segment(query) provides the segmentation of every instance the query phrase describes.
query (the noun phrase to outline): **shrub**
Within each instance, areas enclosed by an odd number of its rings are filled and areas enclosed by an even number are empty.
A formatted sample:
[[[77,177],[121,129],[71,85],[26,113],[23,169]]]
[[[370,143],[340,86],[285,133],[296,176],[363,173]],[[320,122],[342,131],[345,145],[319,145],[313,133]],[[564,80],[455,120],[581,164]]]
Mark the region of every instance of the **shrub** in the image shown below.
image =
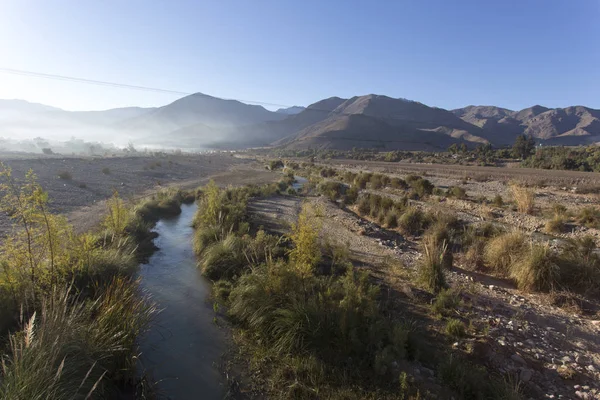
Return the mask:
[[[229,234],[224,240],[218,241],[205,248],[199,263],[203,274],[208,278],[212,280],[218,280],[233,277],[240,274],[241,271],[246,264],[246,261],[243,256],[243,244],[242,239],[233,234]]]
[[[463,262],[465,266],[471,269],[476,270],[483,268],[485,264],[484,259],[484,254],[486,242],[483,238],[478,238],[471,243],[464,254],[463,258]]]
[[[466,335],[466,331],[465,326],[463,322],[457,319],[452,318],[447,321],[445,329],[446,333],[451,336],[455,338],[460,338],[465,336]]]
[[[349,205],[353,204],[357,201],[359,193],[359,191],[357,187],[353,185],[348,189],[346,191],[343,197],[343,201],[345,205]]]
[[[102,168],[101,172],[106,175],[110,174],[111,172],[109,168],[107,167],[103,167],[105,168]]]
[[[444,255],[447,250],[447,244],[440,245],[430,238],[424,238],[422,245],[423,247],[423,257],[419,263],[419,279],[426,287],[434,293],[440,292],[446,285],[444,266]]]
[[[269,162],[268,167],[270,170],[274,170],[283,168],[284,167],[284,163],[280,160],[273,160]]]
[[[319,192],[327,196],[330,200],[335,201],[339,199],[343,196],[346,191],[346,187],[343,183],[334,181],[328,181],[320,184],[318,188]]]
[[[597,283],[600,282],[600,256],[596,251],[596,245],[593,237],[589,236],[575,239],[569,239],[562,248],[557,258],[557,262],[560,268],[561,284],[563,288],[590,295],[598,295],[600,288]]]
[[[422,178],[415,179],[409,180],[407,176],[406,181],[412,189],[416,195],[417,195],[421,198],[431,194],[433,190],[434,186],[429,180]]]
[[[565,219],[563,216],[559,215],[555,215],[552,219],[548,220],[545,224],[545,231],[549,233],[560,233],[564,231],[565,229]]]
[[[292,226],[290,237],[293,243],[294,247],[290,254],[290,260],[298,270],[301,276],[310,276],[313,272],[314,267],[319,263],[321,256],[321,252],[318,239],[320,227],[320,222],[316,220],[312,215],[312,210],[308,204],[304,204],[298,218],[298,222]]]
[[[408,185],[406,181],[400,178],[394,178],[396,177],[392,178],[391,178],[389,186],[395,189],[403,189],[403,190],[408,188]]]
[[[453,311],[459,305],[460,301],[459,294],[449,289],[445,289],[440,291],[436,297],[434,302],[432,305],[432,311],[436,314],[441,315],[445,315],[449,311]]]
[[[553,203],[551,207],[552,212],[554,216],[566,216],[567,214],[567,207],[559,203]]]
[[[58,177],[63,180],[72,180],[72,174],[68,171],[62,171],[58,173]]]
[[[518,210],[519,212],[529,214],[533,214],[535,205],[535,193],[531,189],[514,184],[511,187],[511,191]]]
[[[487,243],[484,253],[484,258],[486,265],[495,271],[505,275],[510,273],[512,265],[520,259],[527,251],[528,240],[522,232],[517,231],[513,231],[493,238]]]
[[[493,199],[492,202],[493,205],[500,208],[504,206],[504,201],[501,195],[500,194],[496,194]]]
[[[560,279],[560,271],[555,258],[548,245],[531,244],[525,255],[516,260],[511,266],[510,277],[514,279],[520,289],[535,291],[548,291],[555,288]]]
[[[577,216],[577,222],[589,228],[593,228],[597,229],[600,228],[600,210],[593,206],[589,206],[582,208],[579,212]]]
[[[65,399],[91,397],[106,398],[115,393],[118,384],[135,378],[132,374],[137,355],[135,346],[138,335],[145,330],[155,308],[139,296],[136,284],[125,280],[116,280],[101,292],[97,300],[88,304],[73,299],[68,289],[56,292],[42,300],[40,312],[33,314],[21,332],[9,336],[10,348],[3,361],[3,375],[0,384],[0,397],[7,399]]]
[[[464,199],[467,197],[465,189],[462,188],[457,186],[453,186],[448,189],[446,193],[448,197],[453,197],[459,199]]]
[[[424,240],[430,241],[434,246],[442,246],[445,250],[442,256],[442,263],[445,269],[452,269],[453,260],[451,235],[449,231],[449,226],[452,226],[443,220],[440,220],[427,229],[424,235]]]
[[[87,187],[86,183],[81,183],[77,186],[82,189],[88,188]]]
[[[386,227],[390,229],[394,229],[394,228],[398,227],[398,218],[397,214],[395,210],[388,210],[385,216],[384,222]]]
[[[408,207],[399,219],[398,223],[400,227],[405,234],[417,235],[423,231],[426,226],[428,222],[426,217],[424,213],[419,209],[414,207]]]
[[[366,196],[362,197],[361,198],[358,205],[358,213],[363,216],[368,215],[370,214],[371,210],[371,204],[370,199]]]

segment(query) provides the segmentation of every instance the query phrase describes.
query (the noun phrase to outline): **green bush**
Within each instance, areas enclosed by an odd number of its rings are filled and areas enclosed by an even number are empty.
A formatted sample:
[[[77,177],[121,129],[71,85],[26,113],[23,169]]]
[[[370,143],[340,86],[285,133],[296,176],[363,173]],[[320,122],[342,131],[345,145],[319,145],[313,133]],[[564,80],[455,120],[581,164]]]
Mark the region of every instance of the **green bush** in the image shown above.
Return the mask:
[[[432,306],[432,311],[436,314],[441,315],[445,315],[449,312],[453,312],[458,307],[460,303],[459,294],[449,289],[444,289],[438,293]]]
[[[429,222],[426,217],[424,213],[419,209],[414,207],[408,207],[399,219],[398,223],[400,228],[405,234],[416,235],[420,234],[425,228]]]
[[[492,201],[492,204],[497,207],[499,207],[499,208],[504,206],[504,201],[501,195],[497,193]]]
[[[111,173],[110,169],[107,167],[103,167],[105,168],[101,168],[103,169],[101,170],[103,174],[107,175]]]
[[[511,266],[510,277],[514,279],[520,289],[535,291],[548,291],[555,288],[559,284],[560,278],[560,270],[556,258],[550,249],[548,245],[531,244],[524,256],[516,260]]]
[[[432,194],[433,188],[434,190],[434,185],[428,180],[423,178],[413,179],[409,180],[407,176],[406,181],[412,189],[415,194],[420,198],[422,198],[428,195]]]
[[[529,241],[523,233],[518,231],[512,231],[493,238],[487,243],[484,253],[484,259],[487,266],[504,275],[509,275],[513,265],[517,262],[527,253]]]
[[[447,190],[446,195],[449,197],[453,197],[459,199],[464,199],[467,197],[465,189],[462,188],[457,186],[452,186]]]
[[[445,329],[446,333],[451,336],[455,338],[460,338],[465,336],[466,335],[466,331],[465,326],[463,322],[457,319],[452,318],[448,320]]]
[[[231,278],[240,274],[243,268],[247,265],[247,261],[243,256],[243,248],[244,244],[242,239],[233,234],[229,234],[225,239],[214,243],[209,246],[202,252],[202,256],[199,263],[203,274],[208,278],[215,281],[222,279]]]
[[[147,328],[154,307],[139,296],[136,284],[125,280],[116,280],[100,293],[97,300],[89,304],[72,301],[70,290],[57,291],[42,301],[40,313],[34,313],[21,331],[10,336],[10,347],[3,360],[3,375],[0,384],[0,397],[6,399],[66,399],[90,397],[106,398],[115,393],[119,383],[129,382],[135,378],[133,373],[137,358],[136,337]]]
[[[424,238],[422,245],[423,249],[423,256],[419,263],[418,267],[419,279],[426,287],[434,293],[439,293],[446,285],[444,261],[444,255],[447,250],[447,244],[439,244],[430,238]]]
[[[68,171],[62,171],[58,173],[58,177],[63,180],[72,180],[72,174]]]
[[[391,210],[388,210],[385,216],[384,223],[387,228],[392,229],[397,228],[398,226],[398,216],[395,210],[389,209]]]
[[[586,206],[580,210],[577,216],[577,222],[589,228],[600,229],[600,210],[593,206]]]

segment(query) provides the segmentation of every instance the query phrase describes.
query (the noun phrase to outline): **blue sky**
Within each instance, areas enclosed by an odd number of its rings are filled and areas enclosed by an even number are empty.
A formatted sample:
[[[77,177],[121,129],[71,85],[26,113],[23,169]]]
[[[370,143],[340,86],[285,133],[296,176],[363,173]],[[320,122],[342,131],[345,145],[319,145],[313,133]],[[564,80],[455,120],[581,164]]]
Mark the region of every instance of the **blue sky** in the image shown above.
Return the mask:
[[[444,108],[455,108],[471,104],[490,104],[516,109],[538,104],[554,107],[581,104],[600,109],[600,0],[449,1],[445,0],[394,1],[232,0],[213,1],[61,0],[6,0],[0,2],[0,67],[18,69],[191,92],[198,91],[220,97],[253,100],[286,105],[305,105],[333,95],[344,97],[372,93],[408,98]],[[0,98],[21,98],[73,110],[100,109],[132,105],[155,106],[175,100],[178,96],[18,76],[0,73]]]

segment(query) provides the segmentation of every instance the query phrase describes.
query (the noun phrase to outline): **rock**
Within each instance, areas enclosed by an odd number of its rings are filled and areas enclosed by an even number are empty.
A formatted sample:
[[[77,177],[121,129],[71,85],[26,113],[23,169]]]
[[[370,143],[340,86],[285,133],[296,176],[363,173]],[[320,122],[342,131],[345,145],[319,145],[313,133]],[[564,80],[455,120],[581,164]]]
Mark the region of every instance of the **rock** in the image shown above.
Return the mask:
[[[511,357],[512,360],[520,364],[525,365],[527,364],[525,360],[519,355],[517,354],[513,354]]]
[[[589,365],[585,368],[590,372],[596,372],[596,370],[594,366],[593,365]]]
[[[584,355],[577,355],[575,359],[576,362],[580,364],[588,364],[591,362],[590,358]]]
[[[561,361],[564,363],[562,364],[572,363],[573,361],[571,357],[569,356],[565,356],[561,358]]]
[[[533,371],[530,369],[522,369],[520,373],[520,379],[522,382],[526,382],[530,381],[533,375]]]

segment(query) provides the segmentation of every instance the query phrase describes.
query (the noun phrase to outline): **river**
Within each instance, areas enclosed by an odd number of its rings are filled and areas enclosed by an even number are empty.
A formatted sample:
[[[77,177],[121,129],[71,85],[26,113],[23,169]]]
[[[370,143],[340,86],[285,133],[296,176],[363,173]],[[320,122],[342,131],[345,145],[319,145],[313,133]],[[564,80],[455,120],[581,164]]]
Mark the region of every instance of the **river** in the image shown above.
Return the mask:
[[[140,340],[142,366],[156,383],[160,395],[176,400],[199,399],[222,399],[225,393],[225,383],[217,366],[227,348],[224,333],[213,321],[215,314],[209,297],[211,285],[201,274],[197,267],[192,247],[193,230],[190,223],[197,208],[195,204],[189,205],[183,204],[180,216],[160,220],[154,229],[159,235],[155,240],[158,249],[151,257],[148,263],[141,266],[140,273],[142,286],[162,310],[155,318],[149,331]]]

